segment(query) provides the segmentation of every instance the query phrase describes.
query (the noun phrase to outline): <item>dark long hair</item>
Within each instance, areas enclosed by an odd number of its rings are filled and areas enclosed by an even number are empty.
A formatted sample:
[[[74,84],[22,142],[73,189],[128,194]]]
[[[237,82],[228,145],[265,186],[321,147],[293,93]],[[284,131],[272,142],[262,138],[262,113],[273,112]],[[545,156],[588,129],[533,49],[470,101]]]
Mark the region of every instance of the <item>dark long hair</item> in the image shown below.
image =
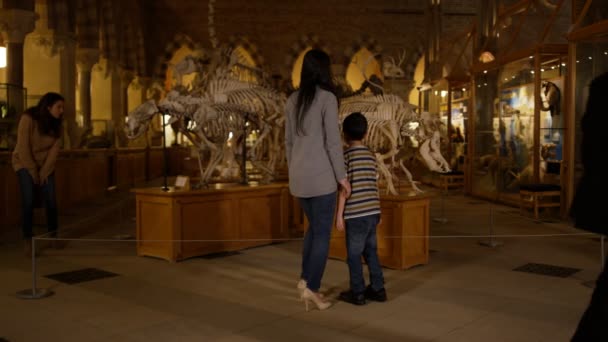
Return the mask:
[[[308,111],[314,99],[317,85],[322,89],[329,91],[335,94],[335,87],[333,83],[330,58],[324,51],[318,49],[314,49],[307,52],[304,57],[302,67],[300,85],[296,106],[297,110],[296,119],[296,130],[298,134],[305,134],[303,126],[304,118]]]
[[[41,134],[52,136],[56,138],[59,138],[61,134],[62,117],[56,118],[50,113],[49,108],[59,101],[65,101],[61,94],[50,92],[44,95],[39,101],[36,107],[28,108],[25,113],[31,115],[38,123],[39,130]]]

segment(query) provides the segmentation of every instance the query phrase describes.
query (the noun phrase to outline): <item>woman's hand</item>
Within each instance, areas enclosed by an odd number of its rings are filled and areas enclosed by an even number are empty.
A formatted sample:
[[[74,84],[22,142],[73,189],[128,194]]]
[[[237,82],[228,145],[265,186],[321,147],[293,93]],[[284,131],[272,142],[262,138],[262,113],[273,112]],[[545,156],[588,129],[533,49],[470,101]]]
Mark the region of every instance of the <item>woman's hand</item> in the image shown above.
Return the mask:
[[[350,197],[351,191],[351,186],[347,178],[343,178],[339,183],[341,186],[341,190],[343,193],[345,198],[346,198]]]
[[[343,232],[345,228],[345,224],[344,219],[343,217],[337,217],[336,222],[336,227],[338,231]]]

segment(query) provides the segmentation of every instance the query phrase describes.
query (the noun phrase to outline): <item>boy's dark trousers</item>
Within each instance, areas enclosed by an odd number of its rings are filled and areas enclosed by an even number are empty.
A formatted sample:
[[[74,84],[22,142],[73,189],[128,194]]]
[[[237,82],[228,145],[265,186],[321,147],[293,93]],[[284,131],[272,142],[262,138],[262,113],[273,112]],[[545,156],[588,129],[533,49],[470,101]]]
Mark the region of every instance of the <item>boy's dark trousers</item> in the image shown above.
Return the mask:
[[[355,294],[362,294],[365,290],[365,282],[363,276],[363,268],[361,258],[362,255],[368,266],[370,277],[370,283],[371,287],[374,291],[378,291],[384,288],[384,282],[382,269],[380,265],[377,253],[377,247],[376,228],[379,222],[380,218],[379,214],[372,215],[345,220],[346,232],[347,262],[349,267],[351,291]]]

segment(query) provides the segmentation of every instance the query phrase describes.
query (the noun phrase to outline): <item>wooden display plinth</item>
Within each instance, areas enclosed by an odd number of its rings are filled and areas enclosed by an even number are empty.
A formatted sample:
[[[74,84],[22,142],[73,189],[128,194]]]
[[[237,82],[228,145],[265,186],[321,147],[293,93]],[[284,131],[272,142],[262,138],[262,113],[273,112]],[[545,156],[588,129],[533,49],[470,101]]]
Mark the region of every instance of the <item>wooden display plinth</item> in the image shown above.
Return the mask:
[[[250,247],[268,244],[275,239],[288,238],[288,208],[289,204],[288,189],[286,183],[255,186],[231,185],[216,185],[210,189],[191,191],[176,191],[172,189],[166,192],[158,188],[142,188],[133,190],[136,197],[137,255],[151,256],[173,261],[219,252],[234,251]]]
[[[378,255],[382,266],[395,269],[406,269],[418,265],[428,264],[429,245],[428,241],[429,229],[429,214],[430,196],[399,196],[381,195],[381,222],[377,229],[377,237]],[[346,252],[345,233],[333,229],[330,246],[330,257],[346,260]]]

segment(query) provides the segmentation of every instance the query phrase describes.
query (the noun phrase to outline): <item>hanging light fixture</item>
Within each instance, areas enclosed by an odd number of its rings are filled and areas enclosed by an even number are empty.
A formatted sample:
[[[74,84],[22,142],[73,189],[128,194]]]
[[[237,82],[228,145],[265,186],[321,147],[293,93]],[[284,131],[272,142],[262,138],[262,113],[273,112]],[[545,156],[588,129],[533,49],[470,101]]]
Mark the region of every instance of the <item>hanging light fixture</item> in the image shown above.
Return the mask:
[[[488,63],[494,61],[495,59],[494,55],[490,52],[489,51],[485,51],[480,54],[479,61],[481,61],[483,63]]]

